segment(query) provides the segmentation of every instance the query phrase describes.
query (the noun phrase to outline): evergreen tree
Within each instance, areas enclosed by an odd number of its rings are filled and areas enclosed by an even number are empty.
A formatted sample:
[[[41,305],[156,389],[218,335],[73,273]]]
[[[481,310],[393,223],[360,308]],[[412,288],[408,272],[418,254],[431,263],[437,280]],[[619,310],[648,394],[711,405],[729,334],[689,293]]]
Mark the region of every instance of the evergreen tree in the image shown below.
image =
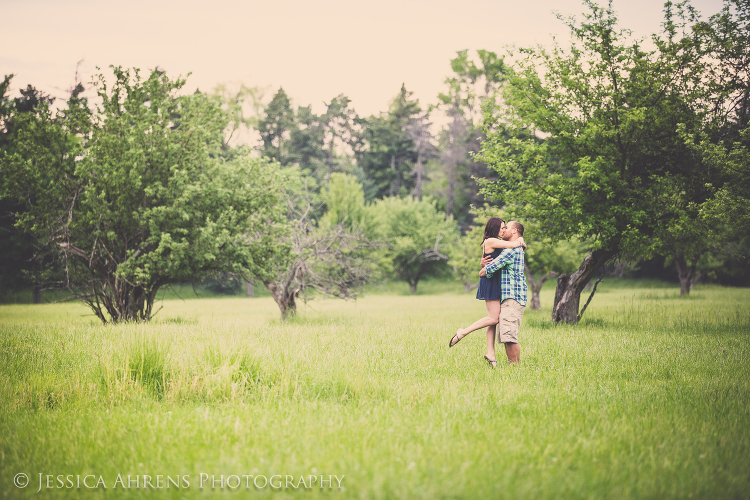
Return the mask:
[[[416,185],[413,173],[415,164],[420,156],[414,140],[409,132],[410,128],[422,113],[418,101],[410,99],[412,95],[403,84],[400,92],[390,104],[388,112],[377,116],[372,116],[359,122],[362,128],[359,147],[357,154],[357,163],[377,187],[377,198],[409,195]]]
[[[470,227],[473,216],[470,210],[471,206],[481,206],[484,201],[474,178],[493,178],[493,173],[485,164],[475,160],[473,155],[479,152],[484,133],[481,127],[481,106],[494,102],[494,94],[504,80],[505,62],[492,51],[478,50],[479,64],[470,59],[467,50],[461,50],[451,62],[452,76],[446,78],[447,92],[439,94],[439,106],[447,115],[448,123],[439,134],[439,163],[444,184],[439,189],[439,193],[444,200],[446,213],[452,215],[462,227]]]
[[[293,156],[287,150],[291,135],[296,123],[294,112],[291,106],[291,102],[284,89],[280,88],[266,108],[264,115],[258,122],[258,131],[263,142],[263,156],[277,161],[283,166],[291,164],[293,160]]]
[[[27,209],[26,204],[18,200],[8,169],[11,159],[28,159],[33,152],[23,148],[24,139],[34,132],[40,141],[60,146],[59,152],[64,155],[67,151],[67,141],[55,131],[45,128],[40,122],[54,99],[30,85],[19,90],[20,96],[14,98],[9,95],[13,75],[6,75],[0,86],[0,256],[0,294],[32,288],[34,303],[40,303],[44,289],[61,287],[62,269],[55,255],[46,250],[37,233],[23,230],[16,225]],[[77,86],[70,99],[77,99],[83,88]]]

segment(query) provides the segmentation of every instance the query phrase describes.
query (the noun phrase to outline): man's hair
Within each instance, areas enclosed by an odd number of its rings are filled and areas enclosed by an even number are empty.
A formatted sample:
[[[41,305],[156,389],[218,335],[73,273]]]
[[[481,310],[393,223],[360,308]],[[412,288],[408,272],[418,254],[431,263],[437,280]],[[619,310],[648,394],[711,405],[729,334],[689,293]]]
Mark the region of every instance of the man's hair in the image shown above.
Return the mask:
[[[524,226],[520,223],[516,221],[513,221],[508,224],[513,224],[513,226],[517,231],[520,237],[521,236],[522,237],[524,233]]]

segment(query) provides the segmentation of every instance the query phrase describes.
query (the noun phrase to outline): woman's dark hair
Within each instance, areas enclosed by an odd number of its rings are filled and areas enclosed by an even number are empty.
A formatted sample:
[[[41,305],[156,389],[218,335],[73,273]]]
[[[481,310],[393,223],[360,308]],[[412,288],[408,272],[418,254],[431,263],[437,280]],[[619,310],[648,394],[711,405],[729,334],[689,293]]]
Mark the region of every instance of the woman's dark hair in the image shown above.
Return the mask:
[[[504,223],[505,223],[503,219],[495,217],[491,217],[487,222],[484,231],[484,239],[493,238],[498,238],[500,230]]]

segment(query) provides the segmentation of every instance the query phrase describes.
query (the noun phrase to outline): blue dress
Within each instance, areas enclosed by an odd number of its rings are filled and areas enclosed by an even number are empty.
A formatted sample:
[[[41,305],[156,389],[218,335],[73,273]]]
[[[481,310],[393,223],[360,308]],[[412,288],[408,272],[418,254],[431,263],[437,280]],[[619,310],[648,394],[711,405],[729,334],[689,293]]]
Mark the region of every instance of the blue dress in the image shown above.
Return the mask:
[[[500,280],[501,276],[501,272],[495,272],[491,278],[484,277],[480,277],[480,280],[476,296],[477,299],[482,300],[501,300],[501,284]],[[494,249],[491,254],[484,254],[485,257],[489,255],[494,259],[499,256],[503,249]]]

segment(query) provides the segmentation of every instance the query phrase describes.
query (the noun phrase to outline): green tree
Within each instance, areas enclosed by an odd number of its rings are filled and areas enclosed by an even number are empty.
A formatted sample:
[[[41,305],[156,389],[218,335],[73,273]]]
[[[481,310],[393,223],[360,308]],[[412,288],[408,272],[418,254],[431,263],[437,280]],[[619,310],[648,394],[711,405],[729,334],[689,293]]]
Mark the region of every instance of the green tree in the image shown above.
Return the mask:
[[[493,52],[482,50],[477,51],[478,63],[471,59],[467,50],[457,51],[457,56],[451,60],[452,75],[446,79],[447,92],[438,94],[439,106],[444,112],[449,121],[438,134],[439,162],[442,185],[436,191],[433,186],[433,194],[439,194],[445,201],[446,213],[454,216],[462,227],[470,225],[472,220],[471,205],[480,206],[483,202],[474,177],[489,178],[492,173],[484,164],[475,160],[472,155],[479,152],[484,133],[481,126],[481,105],[493,102],[494,96],[504,79],[505,67],[504,61]]]
[[[435,146],[431,129],[432,124],[429,120],[429,111],[420,113],[410,117],[406,127],[407,136],[412,140],[416,154],[416,160],[412,172],[415,177],[415,185],[413,193],[420,202],[422,200],[423,190],[423,184],[426,179],[426,168],[425,163],[432,158],[437,156],[437,151]]]
[[[60,128],[45,118],[54,99],[28,85],[26,89],[19,89],[20,97],[12,98],[9,93],[13,75],[7,75],[0,85],[0,255],[4,256],[0,262],[0,294],[32,288],[34,303],[41,303],[43,291],[50,288],[61,288],[65,272],[57,255],[44,245],[43,232],[36,230],[24,231],[18,224],[19,219],[24,217],[28,204],[37,204],[36,193],[29,193],[27,200],[19,200],[10,168],[11,161],[33,160],[33,155],[41,153],[45,161],[56,163],[72,152],[72,145],[65,133]],[[54,155],[44,155],[45,151],[34,150],[25,146],[30,136],[39,143],[49,145],[46,149],[55,151]],[[83,88],[79,84],[72,92],[70,101],[76,101]],[[50,180],[40,174],[39,182],[49,184]]]
[[[694,286],[705,274],[711,264],[715,265],[715,259],[708,258],[711,252],[715,258],[719,256],[719,245],[709,238],[708,225],[700,218],[698,204],[687,199],[685,190],[679,191],[673,188],[672,205],[679,208],[679,213],[674,216],[669,227],[664,228],[660,235],[660,239],[662,243],[661,253],[667,257],[666,261],[675,265],[680,286],[680,292],[682,296],[688,295]]]
[[[328,103],[326,112],[320,115],[314,113],[311,106],[298,106],[295,111],[289,98],[281,88],[266,108],[257,126],[263,142],[262,153],[266,157],[279,160],[284,166],[294,165],[300,167],[305,175],[315,179],[314,184],[309,184],[317,190],[326,185],[332,173],[354,173],[354,152],[361,138],[358,123],[361,123],[348,98],[342,94],[334,98]]]
[[[393,198],[379,200],[369,208],[377,225],[376,234],[386,246],[383,256],[383,263],[388,265],[393,275],[409,284],[411,293],[416,293],[419,281],[426,277],[435,275],[443,271],[449,258],[446,251],[453,245],[458,232],[452,217],[446,216],[438,210],[434,201],[428,198],[418,201],[412,198]]]
[[[228,116],[228,124],[222,149],[225,154],[238,154],[242,149],[233,147],[232,143],[236,141],[241,133],[259,129],[259,120],[264,113],[265,106],[262,101],[265,91],[259,87],[249,87],[243,84],[236,86],[225,84],[219,84],[214,89],[213,94],[219,97],[222,103],[222,108]]]
[[[351,106],[351,101],[345,94],[340,94],[332,99],[326,106],[326,112],[319,118],[323,129],[323,147],[326,153],[327,174],[338,172],[350,173],[351,167],[354,161],[354,153],[360,133],[358,126],[361,122],[356,112]]]
[[[287,144],[290,140],[292,132],[296,124],[295,114],[288,96],[283,88],[279,89],[265,109],[265,115],[258,122],[258,128],[263,144],[263,155],[278,162],[283,166],[292,164],[293,159],[287,150]]]
[[[531,309],[541,309],[540,293],[545,282],[560,275],[574,272],[586,253],[587,245],[576,240],[559,240],[549,237],[540,237],[540,233],[535,233],[533,226],[531,232],[526,225],[525,236],[528,247],[525,253],[525,272],[531,294],[529,305]],[[526,239],[526,234],[529,234],[530,238]]]
[[[326,152],[324,148],[324,127],[319,116],[314,114],[310,106],[305,107],[299,106],[295,115],[288,145],[288,163],[299,166],[306,174],[316,178],[315,186],[322,186],[327,178],[329,173],[326,163]]]
[[[720,187],[715,188],[713,196],[698,207],[700,211],[699,215],[706,225],[707,230],[719,240],[736,240],[747,238],[750,225],[750,128],[746,128],[739,133],[739,140],[733,143],[729,148],[722,143],[714,144],[705,139],[698,143],[691,143],[692,148],[701,155],[709,166],[717,172],[717,176],[721,180]]]
[[[691,70],[682,78],[685,82],[679,90],[686,105],[698,119],[699,126],[691,127],[690,121],[677,125],[680,135],[686,138],[688,147],[682,159],[683,171],[662,181],[662,191],[669,205],[675,208],[669,225],[660,230],[661,251],[676,266],[682,295],[687,295],[695,283],[704,276],[714,276],[725,260],[732,261],[732,249],[743,248],[743,236],[733,230],[734,224],[727,224],[707,215],[718,207],[723,217],[734,216],[737,222],[742,222],[742,214],[731,209],[747,202],[747,198],[725,197],[730,192],[739,193],[749,185],[741,167],[726,156],[726,148],[735,150],[734,158],[740,158],[742,149],[749,144],[742,132],[750,121],[750,77],[746,69],[750,63],[750,3],[725,1],[723,10],[706,21],[698,21],[697,13],[686,3],[666,4],[665,38],[656,41],[660,51],[673,59],[689,62]],[[721,201],[730,199],[740,202],[726,204]]]
[[[686,208],[683,218],[670,229],[670,233],[677,236],[672,243],[670,255],[678,271],[682,295],[688,294],[693,285],[703,276],[713,277],[720,272],[733,274],[735,278],[747,277],[748,262],[750,258],[750,175],[750,128],[745,128],[734,138],[725,141],[711,142],[705,133],[701,140],[696,137],[688,137],[688,145],[703,161],[713,174],[707,186],[712,195],[703,202],[690,204]],[[732,270],[732,262],[738,269]]]
[[[722,10],[705,21],[697,22],[691,29],[701,44],[701,62],[708,76],[701,81],[699,99],[702,107],[707,109],[706,126],[697,134],[682,126],[681,132],[693,154],[701,158],[707,172],[704,186],[710,195],[701,200],[695,200],[686,207],[694,221],[692,228],[699,228],[701,236],[711,235],[709,258],[698,254],[699,261],[689,261],[688,273],[722,257],[731,267],[733,262],[746,269],[750,257],[748,231],[750,224],[750,141],[750,43],[750,3],[738,0],[734,1],[725,0]],[[679,270],[680,263],[675,260]]]
[[[692,131],[700,127],[703,110],[693,98],[697,83],[705,77],[694,38],[684,37],[676,40],[670,36],[675,26],[668,14],[663,37],[655,50],[645,52],[640,41],[630,39],[627,31],[618,29],[614,12],[586,0],[590,11],[579,25],[574,19],[567,21],[574,42],[567,51],[556,45],[551,51],[541,48],[523,50],[503,92],[505,106],[485,113],[487,136],[480,158],[498,173],[498,181],[485,183],[484,193],[516,206],[524,219],[539,221],[546,232],[593,243],[576,272],[559,275],[553,314],[554,321],[576,322],[579,317],[580,293],[597,270],[613,257],[632,259],[647,257],[663,247],[666,229],[681,216],[683,197],[675,204],[675,193],[684,192],[693,197],[702,175],[701,167],[678,135],[678,123]],[[528,130],[539,131],[545,138],[541,141],[528,135]]]
[[[411,99],[412,94],[402,85],[401,92],[392,100],[388,112],[357,121],[361,128],[356,155],[357,164],[362,168],[367,177],[376,184],[378,198],[408,195],[415,188],[414,167],[420,155],[410,130],[423,113],[417,100]]]
[[[456,243],[449,248],[448,253],[450,259],[448,263],[453,269],[455,276],[463,283],[465,292],[469,292],[478,286],[479,280],[480,261],[483,254],[482,244],[484,231],[483,226],[477,226],[475,225],[468,228],[465,234],[456,239]]]
[[[319,195],[308,187],[308,179],[297,166],[284,169],[283,174],[285,220],[275,225],[272,232],[284,251],[277,251],[267,257],[267,265],[262,272],[255,275],[267,288],[279,307],[283,321],[296,315],[298,299],[310,300],[309,292],[314,291],[344,299],[355,298],[363,285],[370,281],[376,273],[375,265],[377,248],[369,237],[352,222],[360,219],[364,205],[358,206],[363,200],[362,188],[340,173],[333,176],[333,186],[322,194],[332,212],[325,214],[319,226],[312,215],[319,212]],[[340,187],[345,187],[352,191],[343,192]]]
[[[53,116],[49,111],[43,115],[38,128],[45,127],[58,134],[69,146],[68,154],[53,162],[60,153],[29,130],[21,142],[28,153],[9,158],[8,165],[18,200],[35,199],[17,223],[27,231],[40,227],[47,229],[47,244],[58,249],[65,259],[69,277],[68,286],[103,321],[149,320],[154,314],[153,305],[158,289],[171,283],[190,281],[221,271],[242,275],[262,273],[269,254],[285,250],[268,234],[267,227],[280,218],[278,166],[262,159],[244,156],[228,162],[220,156],[227,121],[219,99],[199,93],[185,97],[176,94],[186,81],[170,79],[157,69],[144,79],[138,71],[113,67],[114,81],[110,82],[101,74],[95,82],[100,103],[92,115],[84,108]],[[82,115],[91,117],[84,134],[79,127]]]
[[[350,229],[362,231],[366,234],[372,230],[372,222],[365,206],[364,192],[361,184],[351,175],[340,173],[333,173],[330,178],[327,190],[320,194],[325,207],[325,213],[321,220],[321,226],[335,226],[341,224]]]

